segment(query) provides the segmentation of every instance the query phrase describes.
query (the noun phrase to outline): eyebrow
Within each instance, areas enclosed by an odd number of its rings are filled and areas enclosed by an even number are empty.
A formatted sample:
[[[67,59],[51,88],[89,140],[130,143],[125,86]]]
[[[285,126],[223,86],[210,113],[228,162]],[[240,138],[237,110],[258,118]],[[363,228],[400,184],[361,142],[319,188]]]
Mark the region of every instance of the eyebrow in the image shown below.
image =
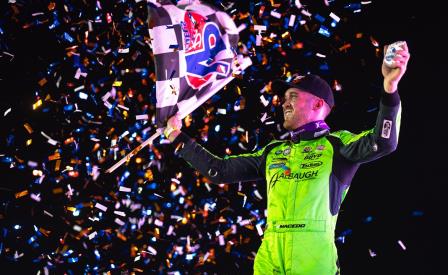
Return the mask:
[[[297,96],[298,94],[298,92],[294,91],[289,91],[287,92],[286,92],[284,96],[286,97],[289,96]]]

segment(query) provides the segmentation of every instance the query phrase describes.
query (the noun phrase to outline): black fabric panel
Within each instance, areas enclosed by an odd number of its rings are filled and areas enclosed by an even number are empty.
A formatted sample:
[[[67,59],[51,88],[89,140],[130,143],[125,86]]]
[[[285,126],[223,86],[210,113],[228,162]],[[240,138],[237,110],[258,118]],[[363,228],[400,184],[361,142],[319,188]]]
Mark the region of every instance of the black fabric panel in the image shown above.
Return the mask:
[[[160,108],[156,108],[156,115],[157,121],[156,121],[158,128],[165,127],[168,119],[172,116],[177,113],[178,109],[177,105],[172,105],[174,106],[169,106]]]
[[[348,186],[341,183],[333,173],[330,176],[329,182],[330,194],[330,211],[333,216],[338,214],[342,201],[342,197],[344,192]]]
[[[162,53],[154,56],[155,67],[156,71],[156,77],[158,81],[168,80],[174,78],[178,78],[180,74],[180,69],[179,54],[176,50],[172,52]]]
[[[360,164],[355,163],[348,160],[343,157],[340,152],[340,148],[342,144],[338,138],[331,136],[327,136],[327,138],[333,146],[333,158],[332,173],[330,176],[329,187],[330,211],[332,215],[337,215],[339,211],[342,201],[342,197],[345,190],[349,187],[354,176]]]
[[[180,51],[184,50],[183,32],[180,24],[178,24],[173,26],[175,31],[176,39],[178,43],[178,49],[176,50]]]
[[[337,138],[332,136],[327,136],[327,138],[333,146],[334,153],[333,154],[333,166],[332,171],[341,183],[341,184],[349,186],[356,172],[360,165],[344,158],[340,152],[341,145],[342,145],[341,141]]]
[[[188,99],[193,96],[200,97],[200,93],[198,92],[205,92],[206,90],[207,89],[198,90],[194,89],[190,86],[189,85],[186,79],[186,77],[181,77],[180,80],[180,93],[178,101],[180,102],[181,101]]]
[[[184,145],[182,149],[179,150],[179,155],[193,167],[206,177],[213,183],[219,184],[222,183],[233,183],[241,181],[248,181],[265,179],[260,170],[264,155],[260,156],[243,156],[235,158],[223,159],[215,156],[197,143],[190,139],[182,132],[174,142],[174,144],[184,141]]]
[[[171,18],[168,13],[165,9],[161,7],[157,7],[153,4],[149,4],[148,7],[148,23],[150,27],[150,28],[160,26],[167,25],[171,25],[172,23]]]

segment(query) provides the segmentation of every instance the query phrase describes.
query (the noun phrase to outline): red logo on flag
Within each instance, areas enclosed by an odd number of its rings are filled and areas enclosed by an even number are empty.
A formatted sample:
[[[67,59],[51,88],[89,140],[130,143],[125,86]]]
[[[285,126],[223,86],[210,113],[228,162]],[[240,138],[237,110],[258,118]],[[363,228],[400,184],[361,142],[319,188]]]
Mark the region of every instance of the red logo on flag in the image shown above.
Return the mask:
[[[215,60],[216,55],[221,51],[226,49],[226,45],[222,39],[219,29],[216,23],[207,21],[207,18],[199,14],[191,12],[186,12],[182,26],[185,42],[185,54],[187,66],[186,79],[188,84],[195,89],[199,89],[208,84],[215,73],[227,77],[230,71],[230,66],[229,62],[219,61]]]

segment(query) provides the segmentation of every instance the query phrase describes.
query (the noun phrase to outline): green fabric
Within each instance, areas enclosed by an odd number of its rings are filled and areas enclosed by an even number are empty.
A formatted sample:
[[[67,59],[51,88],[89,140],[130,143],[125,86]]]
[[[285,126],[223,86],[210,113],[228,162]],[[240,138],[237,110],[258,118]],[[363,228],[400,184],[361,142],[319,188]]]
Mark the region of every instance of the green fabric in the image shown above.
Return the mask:
[[[333,148],[327,138],[323,137],[313,140],[303,141],[299,143],[285,142],[269,151],[266,161],[266,175],[268,199],[268,223],[263,240],[256,257],[254,267],[254,274],[337,274],[337,252],[334,243],[334,232],[337,216],[333,216],[330,212],[329,199],[329,178],[332,170]]]
[[[373,133],[374,131],[374,129],[370,129],[362,132],[358,134],[354,134],[348,131],[344,130],[337,131],[330,134],[331,135],[339,138],[344,145],[346,145],[354,142],[357,141],[363,137]]]

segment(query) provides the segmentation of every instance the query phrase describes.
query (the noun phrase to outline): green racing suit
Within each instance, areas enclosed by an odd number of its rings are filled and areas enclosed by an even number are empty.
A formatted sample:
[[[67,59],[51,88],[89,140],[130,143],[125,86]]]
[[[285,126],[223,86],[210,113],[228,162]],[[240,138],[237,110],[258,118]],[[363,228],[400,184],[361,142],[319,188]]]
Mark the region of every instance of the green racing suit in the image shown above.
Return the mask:
[[[340,274],[334,233],[340,206],[346,195],[354,175],[360,164],[371,161],[390,153],[396,149],[398,139],[401,109],[398,93],[388,94],[383,92],[375,127],[359,134],[353,134],[344,130],[331,133],[328,129],[317,126],[313,129],[292,134],[292,140],[273,141],[262,149],[254,153],[228,157],[223,159],[215,156],[182,133],[172,143],[180,148],[179,153],[186,161],[214,183],[227,183],[265,179],[267,186],[267,223],[262,242],[255,259],[254,274]]]

